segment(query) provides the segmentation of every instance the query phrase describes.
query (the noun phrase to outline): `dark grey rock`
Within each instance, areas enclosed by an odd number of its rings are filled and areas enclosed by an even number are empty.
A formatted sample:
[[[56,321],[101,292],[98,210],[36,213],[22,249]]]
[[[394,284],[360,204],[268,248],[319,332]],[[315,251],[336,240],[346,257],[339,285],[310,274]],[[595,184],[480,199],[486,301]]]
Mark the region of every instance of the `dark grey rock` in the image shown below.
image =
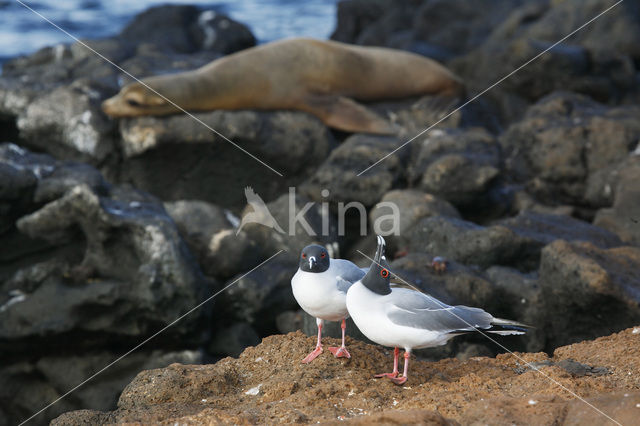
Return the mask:
[[[459,219],[444,217],[424,218],[409,230],[408,249],[412,251],[433,253],[464,264],[475,265],[486,268],[492,265],[505,265],[514,266],[520,269],[529,270],[536,268],[542,244],[530,238],[524,237],[504,226],[496,226],[484,227]]]
[[[601,248],[607,248],[620,246],[624,244],[616,235],[600,227],[591,224],[587,222],[564,215],[539,213],[528,211],[521,211],[516,217],[497,221],[493,224],[504,226],[510,229],[520,235],[537,241],[544,245],[559,239],[570,241],[588,241]]]
[[[176,223],[181,234],[190,248],[191,252],[195,254],[204,273],[220,279],[227,279],[234,275],[250,269],[259,264],[263,260],[262,255],[265,250],[260,249],[255,241],[249,239],[245,233],[238,233],[228,218],[233,217],[230,212],[215,205],[203,201],[191,200],[183,200],[163,203],[168,213]]]
[[[356,43],[363,32],[383,16],[392,10],[393,3],[398,3],[387,0],[377,0],[373,1],[361,0],[351,0],[347,1],[340,1],[337,5],[337,20],[336,27],[330,39],[347,43]]]
[[[260,338],[252,326],[247,323],[241,322],[237,322],[228,327],[218,327],[213,338],[208,347],[208,351],[215,355],[237,357],[241,354],[243,350],[250,346],[254,346],[260,343]]]
[[[339,147],[332,151],[328,158],[308,181],[303,184],[303,191],[317,201],[326,201],[336,204],[340,202],[347,203],[354,201],[362,203],[366,207],[372,206],[381,199],[383,195],[399,183],[403,173],[404,163],[407,154],[406,150],[401,150],[388,157],[374,167],[358,176],[363,171],[390,153],[402,143],[398,139],[391,137],[373,136],[361,134],[356,134],[346,139]],[[328,197],[320,196],[325,189],[329,191]]]
[[[285,311],[281,313],[276,316],[276,323],[277,329],[280,334],[285,334],[299,330],[303,329],[303,311],[298,310],[296,311]]]
[[[283,195],[266,205],[273,218],[283,231],[268,227],[260,223],[248,223],[241,227],[240,235],[245,234],[248,240],[252,241],[260,248],[263,258],[269,257],[279,250],[286,251],[282,255],[297,265],[299,252],[306,246],[310,244],[328,245],[337,241],[339,237],[339,222],[337,217],[330,212],[327,203],[319,203],[311,200],[301,193],[292,188],[290,193]],[[253,211],[252,206],[247,206],[243,212],[243,216]],[[366,212],[364,212],[364,219],[366,222]]]
[[[617,234],[625,243],[640,246],[640,189],[638,185],[640,181],[640,156],[634,152],[627,160],[618,165],[610,171],[612,176],[610,178],[611,183],[606,183],[615,187],[608,186],[608,191],[612,192],[614,197],[613,204],[610,208],[605,208],[598,210],[594,220],[594,224]],[[604,190],[607,191],[607,185]]]
[[[526,335],[520,339],[527,352],[537,352],[545,350],[548,331],[544,325],[546,321],[546,307],[541,292],[537,271],[532,273],[524,273],[512,268],[496,266],[492,266],[485,271],[487,279],[491,281],[494,289],[496,302],[499,306],[501,318],[514,319],[524,324],[531,326],[527,331]]]
[[[291,290],[291,279],[298,268],[297,263],[284,256],[279,255],[259,268],[245,275],[241,275],[232,279],[227,283],[228,289],[220,295],[220,304],[216,310],[215,315],[216,320],[229,324],[234,321],[242,321],[248,323],[262,337],[276,332],[276,316],[281,312],[294,309],[298,307]]]
[[[458,54],[465,53],[482,43],[494,28],[514,9],[526,2],[520,0],[516,1],[502,0],[483,0],[472,5],[463,0],[447,1],[432,0],[426,1],[365,1],[354,0],[338,2],[336,28],[331,38],[335,40],[356,44],[385,46],[408,50],[427,55],[438,60],[446,60]]]
[[[521,115],[526,104],[555,90],[564,89],[588,94],[600,100],[620,100],[636,87],[633,61],[638,55],[638,46],[631,46],[628,40],[640,34],[640,21],[637,9],[634,5],[623,3],[595,21],[589,31],[580,31],[569,40],[570,44],[564,43],[555,47],[520,70],[487,95],[498,105],[503,121],[511,122]],[[587,2],[571,1],[557,3],[551,2],[526,2],[507,17],[478,48],[463,57],[454,59],[449,65],[471,84],[473,92],[482,90],[500,79],[612,5],[610,0],[592,0]]]
[[[246,26],[212,10],[202,10],[194,6],[164,5],[150,8],[138,15],[124,29],[119,36],[123,40],[137,44],[149,43],[175,52],[188,53],[200,50],[212,50],[226,54],[254,46],[256,42],[255,38]]]
[[[572,359],[564,359],[554,364],[562,368],[573,376],[576,377],[593,376],[597,376],[611,374],[609,370],[605,367],[595,367],[580,363]]]
[[[486,198],[486,193],[500,171],[500,148],[496,140],[484,129],[471,129],[467,130],[449,129],[431,130],[424,139],[412,146],[412,158],[408,172],[408,179],[424,191],[444,199],[461,208],[468,208],[473,205],[473,209],[478,209],[481,201]]]
[[[539,280],[546,311],[546,327],[548,331],[547,347],[552,348],[609,334],[632,326],[640,320],[640,249],[630,246],[607,249],[601,249],[589,243],[570,243],[561,240],[548,245],[542,252]]]
[[[181,115],[160,118],[148,117],[121,120],[121,128],[125,161],[113,171],[119,178],[133,183],[136,187],[150,192],[166,200],[183,199],[195,199],[207,201],[223,207],[241,208],[245,203],[244,188],[251,185],[266,202],[287,191],[287,187],[307,177],[317,168],[320,161],[328,156],[335,143],[328,129],[317,118],[302,112],[213,111],[194,115],[198,118],[283,175],[282,179],[266,166],[215,134],[189,116]],[[270,173],[273,179],[265,179]],[[173,159],[168,164],[167,158]]]
[[[412,40],[418,41],[444,49],[452,56],[466,53],[482,44],[496,26],[500,24],[512,11],[526,2],[521,0],[483,0],[471,3],[464,0],[432,0],[423,2],[414,16],[412,31]]]
[[[640,136],[640,109],[634,106],[608,107],[576,94],[559,92],[544,98],[530,108],[522,121],[511,126],[499,139],[505,154],[506,171],[519,182],[523,182],[531,193],[543,202],[581,204],[587,189],[586,182],[589,175],[625,159],[635,147]]]
[[[383,198],[369,212],[370,223],[375,233],[383,234],[389,243],[399,247],[404,246],[410,228],[421,219],[427,217],[439,216],[460,217],[458,211],[449,203],[430,194],[415,189],[405,189],[401,190],[393,190],[385,194]]]
[[[0,388],[0,406],[7,408],[6,415],[15,423],[26,419],[49,403],[56,400],[69,390],[118,358],[120,354],[107,351],[101,351],[75,355],[60,355],[46,356],[34,361],[27,361],[0,368],[0,381],[8,385]],[[161,368],[175,362],[190,364],[202,362],[198,352],[190,351],[168,351],[154,350],[143,352],[134,352],[84,385],[81,392],[75,393],[73,398],[63,399],[32,420],[37,424],[44,424],[46,420],[57,416],[66,411],[76,409],[80,407],[103,411],[115,409],[118,397],[124,387],[142,370]]]
[[[46,155],[34,154],[6,143],[0,147],[1,164],[31,173],[36,184],[32,200],[27,200],[28,211],[22,211],[15,230],[4,235],[11,246],[3,247],[0,256],[6,261],[0,271],[5,279],[0,290],[0,333],[3,350],[13,353],[33,339],[45,336],[37,351],[45,351],[56,342],[45,340],[68,333],[104,333],[123,336],[144,336],[160,324],[170,322],[195,305],[203,296],[205,285],[200,270],[187,250],[175,226],[158,201],[150,196],[131,189],[109,186],[96,170],[84,165],[58,162]],[[175,327],[174,333],[192,334],[200,316],[195,315]]]

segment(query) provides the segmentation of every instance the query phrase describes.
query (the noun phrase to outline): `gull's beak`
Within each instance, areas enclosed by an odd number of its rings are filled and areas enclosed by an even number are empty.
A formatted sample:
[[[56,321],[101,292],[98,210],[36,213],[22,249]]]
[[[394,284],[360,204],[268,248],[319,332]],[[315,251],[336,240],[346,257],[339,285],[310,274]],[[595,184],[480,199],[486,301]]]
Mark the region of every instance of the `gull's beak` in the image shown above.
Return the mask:
[[[312,269],[317,262],[315,257],[314,256],[310,256],[309,259],[309,268]]]
[[[384,255],[385,251],[385,243],[386,245],[384,238],[378,234],[377,239],[378,245],[374,258],[375,263],[380,263]]]

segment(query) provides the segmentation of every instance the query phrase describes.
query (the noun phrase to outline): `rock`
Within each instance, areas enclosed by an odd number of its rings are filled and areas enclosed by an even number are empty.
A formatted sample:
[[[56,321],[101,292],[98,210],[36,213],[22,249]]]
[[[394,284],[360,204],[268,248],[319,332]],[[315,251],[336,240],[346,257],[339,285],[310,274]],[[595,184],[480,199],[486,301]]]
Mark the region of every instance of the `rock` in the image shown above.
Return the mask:
[[[123,30],[119,35],[121,39],[138,44],[148,43],[174,52],[189,53],[200,50],[212,50],[220,53],[227,54],[254,46],[257,42],[248,27],[212,10],[202,10],[194,6],[164,5],[150,8],[136,16]]]
[[[595,226],[583,221],[564,215],[538,213],[530,211],[522,211],[515,217],[494,222],[495,225],[504,226],[510,229],[520,235],[537,241],[544,245],[548,244],[558,239],[562,239],[568,241],[588,241],[601,248],[609,248],[623,245],[623,242],[614,234],[602,228]]]
[[[59,45],[42,49],[34,54],[7,62],[3,67],[3,78],[0,82],[0,114],[16,122],[22,141],[26,146],[47,152],[59,158],[87,161],[94,165],[109,166],[107,170],[109,179],[119,175],[119,168],[113,168],[123,157],[119,151],[116,121],[107,118],[100,109],[100,101],[116,93],[120,84],[131,78],[127,75],[124,80],[111,65],[79,43],[71,45]],[[111,61],[118,63],[131,74],[139,78],[154,74],[160,74],[196,68],[220,56],[255,45],[255,39],[247,27],[211,10],[201,10],[193,6],[161,6],[147,10],[136,17],[119,36],[106,39],[83,42]]]
[[[599,247],[607,248],[623,245],[622,241],[615,235],[603,229],[564,215],[553,215],[524,211],[514,218],[497,221],[485,227],[453,217],[435,217],[422,219],[405,233],[409,251],[424,251],[466,264],[471,264],[486,268],[492,265],[513,266],[525,271],[537,268],[541,250],[546,245],[558,239],[573,241],[588,241]]]
[[[195,305],[201,299],[205,289],[205,283],[198,268],[180,237],[175,226],[158,201],[148,195],[124,188],[112,187],[93,169],[88,166],[58,162],[45,155],[36,155],[3,144],[0,151],[4,163],[31,174],[37,185],[32,192],[34,199],[28,201],[29,211],[21,211],[14,230],[8,236],[14,253],[1,256],[9,261],[3,270],[6,279],[0,288],[0,345],[7,354],[15,353],[32,339],[43,338],[36,352],[51,350],[57,346],[56,340],[70,333],[85,333],[85,341],[90,346],[95,344],[89,336],[98,332],[106,342],[109,334],[123,339],[144,336],[156,329],[158,323],[169,323]],[[175,326],[172,332],[190,334],[198,322],[198,314]]]
[[[115,360],[120,354],[107,351],[102,351],[70,356],[66,355],[45,356],[37,360],[19,363],[0,369],[0,379],[5,383],[12,383],[14,386],[0,388],[0,405],[7,408],[7,415],[16,421],[23,421],[48,404],[56,400],[72,388]],[[191,351],[169,352],[155,351],[134,352],[83,385],[81,391],[74,393],[72,399],[63,399],[33,419],[37,423],[41,423],[76,407],[105,411],[115,409],[119,393],[141,370],[164,367],[175,362],[190,364],[202,362],[198,352]]]
[[[112,134],[115,129],[114,123],[110,121],[100,112],[100,101],[104,96],[98,88],[82,84],[75,84],[70,86],[61,87],[34,100],[18,118],[17,126],[23,139],[27,140],[30,147],[41,149],[57,157],[70,159],[87,160],[97,163],[102,161],[113,152],[115,142]]]
[[[542,252],[539,284],[541,288],[546,311],[546,326],[549,331],[547,346],[551,347],[607,334],[611,329],[621,329],[640,322],[639,295],[640,271],[640,249],[633,247],[622,247],[607,249],[602,249],[585,242],[570,243],[561,240],[548,245]]]
[[[328,156],[335,143],[328,129],[316,118],[306,113],[286,111],[270,112],[242,111],[215,111],[193,114],[200,120],[226,137],[258,159],[253,158],[217,135],[188,115],[176,115],[162,118],[148,117],[120,120],[125,160],[114,172],[120,180],[131,182],[137,187],[150,192],[166,200],[185,199],[195,199],[210,202],[223,207],[241,208],[245,204],[244,187],[251,186],[267,202],[286,191],[288,186],[311,175],[320,161]],[[269,167],[286,176],[282,180]],[[272,174],[275,179],[264,179],[265,173]],[[167,164],[167,157],[173,160]]]
[[[355,0],[338,2],[336,29],[330,38],[340,41],[357,44],[384,46],[408,50],[425,55],[440,61],[445,61],[457,55],[465,53],[481,44],[495,26],[499,25],[511,11],[525,2],[519,1],[483,1],[472,7],[464,1],[380,1],[372,2]]]
[[[461,209],[470,209],[479,210],[483,201],[487,199],[486,195],[489,188],[500,172],[500,149],[496,140],[485,129],[471,129],[467,130],[451,129],[439,129],[430,131],[421,143],[412,144],[412,158],[408,171],[408,180],[424,191],[446,200]]]
[[[37,182],[36,176],[29,170],[11,160],[12,154],[20,155],[23,151],[17,145],[11,144],[1,144],[0,150],[0,233],[4,232],[13,225],[14,221],[30,207]]]
[[[203,271],[207,275],[222,279],[227,279],[234,275],[250,269],[260,263],[262,250],[258,248],[255,242],[251,240],[243,233],[237,234],[230,220],[231,215],[229,211],[207,202],[194,200],[181,200],[173,202],[165,202],[164,206],[170,216],[176,223],[191,252],[195,254]]]
[[[557,395],[549,395],[535,394],[530,397],[517,398],[508,396],[474,403],[466,412],[462,419],[462,424],[478,425],[485,424],[553,424],[578,425],[587,423],[597,425],[611,424],[610,419],[599,413],[602,412],[624,425],[629,421],[633,422],[637,413],[637,404],[640,399],[640,392],[629,391],[631,392],[614,392],[588,398],[583,401],[577,400],[567,401]]]
[[[504,150],[506,170],[518,181],[525,183],[529,191],[537,198],[548,204],[566,203],[579,205],[584,198],[586,188],[586,179],[592,174],[626,158],[635,147],[640,136],[639,118],[640,110],[635,105],[611,108],[592,101],[585,97],[569,93],[556,93],[541,100],[530,108],[522,121],[511,126],[499,139]]]
[[[374,136],[359,134],[355,134],[346,139],[339,147],[332,151],[330,155],[309,180],[303,184],[303,191],[317,201],[326,201],[336,204],[340,202],[346,204],[352,202],[358,202],[367,207],[372,206],[381,199],[383,195],[397,185],[402,175],[406,153],[402,150],[388,157],[370,169],[364,172],[368,167],[373,165],[391,152],[400,145],[400,141],[392,137]],[[324,189],[329,191],[328,195],[320,197]]]
[[[209,354],[238,357],[246,347],[254,346],[260,343],[260,338],[254,329],[249,324],[242,322],[232,324],[230,327],[216,327],[215,334],[208,347]]]
[[[498,225],[483,227],[460,219],[444,217],[424,218],[411,228],[408,234],[408,249],[412,251],[433,253],[464,264],[476,265],[486,268],[492,265],[515,266],[520,269],[529,270],[536,268],[542,244],[532,239],[518,234],[505,226]]]
[[[551,47],[559,40],[612,5],[612,0],[590,0],[587,4],[578,1],[556,2],[526,2],[495,28],[491,34],[478,48],[466,55],[451,62],[450,66],[467,81],[472,82],[472,91],[481,91],[548,48],[552,49],[518,71],[488,95],[499,105],[502,121],[510,122],[521,115],[523,106],[555,90],[571,90],[587,94],[601,101],[618,100],[634,90],[636,84],[633,60],[637,57],[638,49],[629,45],[627,38],[640,33],[640,22],[636,8],[623,4],[623,8],[615,7],[594,22],[589,31],[580,31],[566,43]],[[547,78],[538,78],[543,74]],[[604,44],[602,40],[611,41]]]
[[[640,246],[640,193],[637,182],[639,182],[640,176],[640,156],[634,152],[628,159],[610,170],[611,179],[614,183],[607,183],[604,187],[606,191],[613,193],[613,205],[609,208],[600,209],[597,213],[594,220],[594,224],[617,234],[625,243]],[[615,185],[613,191],[611,185]]]
[[[293,186],[288,194],[283,194],[274,201],[266,204],[267,209],[273,219],[280,229],[265,226],[262,222],[269,223],[269,218],[262,216],[262,212],[255,212],[252,206],[246,206],[242,217],[254,212],[256,222],[249,222],[245,225],[240,227],[239,235],[244,235],[259,248],[264,258],[271,256],[279,250],[286,251],[281,255],[297,266],[299,252],[308,244],[334,245],[340,236],[345,234],[344,227],[344,220],[331,213],[327,202],[319,204],[311,200],[305,195],[297,192]],[[366,226],[366,211],[362,210],[362,218]],[[340,227],[342,222],[342,232]]]
[[[426,409],[413,409],[411,410],[396,410],[388,412],[383,412],[361,417],[356,417],[349,419],[349,424],[368,424],[389,425],[412,424],[416,424],[438,426],[453,426],[459,423],[445,418],[439,412]],[[336,426],[344,423],[344,419],[339,416],[338,420],[325,423],[328,425]]]
[[[512,187],[513,192],[512,195],[513,196],[511,206],[512,214],[516,214],[525,211],[530,211],[536,213],[549,214],[553,215],[576,216],[576,208],[570,205],[549,206],[541,203],[533,196],[520,186]]]
[[[266,336],[276,331],[276,316],[281,312],[299,308],[291,291],[291,279],[297,269],[297,261],[292,262],[290,258],[280,255],[252,272],[235,277],[229,281],[227,290],[220,294],[220,306],[216,309],[215,318],[223,324],[238,321],[244,321],[254,328],[259,336]]]
[[[512,11],[525,3],[524,1],[495,0],[483,0],[472,4],[463,0],[445,1],[438,0],[434,1],[423,1],[414,16],[412,31],[412,40],[440,48],[449,53],[449,58],[468,52],[482,44],[496,26],[500,24]]]
[[[337,20],[336,27],[330,38],[337,41],[355,44],[363,31],[369,27],[387,13],[391,11],[393,7],[393,2],[386,0],[377,0],[373,2],[364,0],[344,0],[337,3]]]
[[[294,331],[301,330],[303,326],[303,311],[299,310],[294,311],[285,311],[281,313],[276,316],[276,325],[278,333],[282,334],[286,334]]]
[[[145,423],[254,423],[277,422],[326,423],[342,420],[360,421],[368,424],[377,421],[396,422],[433,421],[443,425],[444,418],[464,424],[528,424],[539,419],[547,425],[574,421],[599,422],[601,417],[587,405],[558,388],[557,382],[570,389],[580,389],[580,396],[619,420],[633,423],[633,417],[624,417],[637,410],[639,377],[627,373],[638,367],[637,338],[630,328],[619,333],[595,340],[557,349],[552,359],[542,353],[502,354],[495,358],[473,358],[463,361],[452,359],[430,362],[412,359],[409,381],[403,388],[382,379],[374,380],[371,376],[391,368],[392,350],[351,340],[347,342],[353,358],[337,360],[327,351],[307,366],[299,362],[315,344],[315,337],[306,337],[300,332],[265,338],[259,346],[247,348],[237,359],[226,358],[212,365],[171,365],[165,368],[141,372],[123,391],[116,410],[104,413],[86,410],[64,414],[51,424],[79,424],[83,422],[118,423],[138,422]],[[613,373],[609,375],[574,376],[558,365],[569,357],[579,363],[593,365],[592,359],[601,358],[597,365],[606,365]],[[542,373],[533,370],[517,373],[517,365],[527,363],[539,363],[551,360],[551,365],[539,367]],[[584,406],[591,417],[587,420],[573,410]],[[325,345],[338,345],[340,340],[327,338]],[[439,415],[427,411],[437,407]]]
[[[491,304],[496,304],[500,311],[491,312],[503,318],[515,319],[520,322],[532,326],[527,332],[526,337],[518,338],[526,351],[543,351],[546,347],[548,329],[538,325],[545,323],[547,316],[546,305],[542,295],[537,272],[524,273],[512,268],[497,266],[492,266],[485,271],[486,279],[492,283],[492,295],[486,303]]]
[[[418,190],[410,189],[391,190],[369,211],[369,219],[375,233],[385,236],[389,244],[401,248],[405,245],[406,236],[413,225],[423,218],[437,216],[460,217],[459,213],[451,204],[432,195]]]

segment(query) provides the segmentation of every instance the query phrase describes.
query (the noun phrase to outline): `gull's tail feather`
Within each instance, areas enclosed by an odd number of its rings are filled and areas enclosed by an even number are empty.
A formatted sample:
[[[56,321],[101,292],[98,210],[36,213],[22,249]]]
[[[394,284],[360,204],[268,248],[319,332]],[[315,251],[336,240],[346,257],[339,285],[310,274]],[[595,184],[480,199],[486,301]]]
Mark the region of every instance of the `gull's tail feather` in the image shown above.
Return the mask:
[[[498,318],[493,318],[490,323],[490,327],[477,327],[474,329],[462,329],[451,331],[450,334],[464,334],[476,331],[477,328],[478,331],[501,335],[523,335],[530,329],[534,327],[515,321]]]
[[[528,330],[534,327],[516,321],[499,318],[494,318],[491,322],[491,328],[487,330],[490,333],[502,335],[518,335],[525,334]]]

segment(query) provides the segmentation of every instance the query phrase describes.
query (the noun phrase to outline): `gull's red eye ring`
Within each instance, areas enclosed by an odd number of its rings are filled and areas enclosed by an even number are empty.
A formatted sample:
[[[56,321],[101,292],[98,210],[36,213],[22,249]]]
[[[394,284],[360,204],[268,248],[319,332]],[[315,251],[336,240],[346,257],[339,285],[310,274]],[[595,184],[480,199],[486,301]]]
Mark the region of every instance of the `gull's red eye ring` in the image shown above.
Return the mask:
[[[321,256],[319,257],[324,258],[326,257],[326,254],[325,253],[321,253]]]
[[[306,254],[304,253],[302,253],[302,257],[303,259],[306,258]]]
[[[387,269],[383,269],[380,271],[380,275],[384,278],[388,278],[390,274],[388,270]]]

